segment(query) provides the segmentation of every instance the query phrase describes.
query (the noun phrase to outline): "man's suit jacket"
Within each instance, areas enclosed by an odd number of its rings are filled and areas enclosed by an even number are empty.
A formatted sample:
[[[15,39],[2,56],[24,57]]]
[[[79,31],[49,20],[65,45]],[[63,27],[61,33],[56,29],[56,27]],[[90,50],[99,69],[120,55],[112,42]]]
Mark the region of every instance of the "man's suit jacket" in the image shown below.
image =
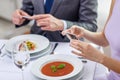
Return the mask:
[[[85,28],[86,29],[87,29],[91,31],[96,31],[97,29],[97,20],[96,22],[97,16],[97,4],[98,6],[97,0],[54,0],[50,13],[51,14],[55,17],[59,19],[65,20],[67,24],[67,28],[69,28],[73,25],[78,25]],[[28,13],[30,15],[45,14],[44,9],[44,0],[23,0],[23,5],[21,9]],[[31,33],[36,34],[42,34],[40,35],[44,34],[50,41],[60,41],[58,42],[65,41],[70,41],[67,38],[61,35],[60,31],[53,31],[55,32],[47,31],[42,31],[39,26],[38,28],[35,21],[31,29]],[[22,25],[24,25],[28,23],[30,21],[26,20]]]

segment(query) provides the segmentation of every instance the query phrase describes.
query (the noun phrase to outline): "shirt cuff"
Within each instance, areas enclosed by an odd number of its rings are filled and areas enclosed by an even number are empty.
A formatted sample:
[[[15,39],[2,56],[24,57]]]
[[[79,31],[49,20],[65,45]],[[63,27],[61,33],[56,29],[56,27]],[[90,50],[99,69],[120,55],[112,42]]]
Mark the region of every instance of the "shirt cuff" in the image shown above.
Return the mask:
[[[67,28],[67,24],[65,20],[62,20],[62,21],[64,25],[63,27],[65,28],[62,30],[66,30]]]

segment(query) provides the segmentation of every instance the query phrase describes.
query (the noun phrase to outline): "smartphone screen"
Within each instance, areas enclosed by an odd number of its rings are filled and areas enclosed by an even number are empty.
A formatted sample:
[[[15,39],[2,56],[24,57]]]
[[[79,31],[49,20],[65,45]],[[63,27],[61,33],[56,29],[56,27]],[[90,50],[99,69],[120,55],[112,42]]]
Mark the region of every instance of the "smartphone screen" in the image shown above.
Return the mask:
[[[23,19],[31,20],[31,17],[29,16],[22,16]]]
[[[74,35],[70,33],[67,33],[66,36],[67,36],[69,40],[74,39],[78,40],[78,38]]]

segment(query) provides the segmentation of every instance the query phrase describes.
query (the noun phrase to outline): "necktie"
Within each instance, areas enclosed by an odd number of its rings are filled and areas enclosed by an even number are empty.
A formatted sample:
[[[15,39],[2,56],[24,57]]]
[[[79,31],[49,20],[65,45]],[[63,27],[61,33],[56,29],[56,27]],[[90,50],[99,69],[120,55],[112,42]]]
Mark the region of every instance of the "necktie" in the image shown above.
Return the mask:
[[[46,0],[45,7],[45,13],[49,13],[51,9],[53,2],[53,0]]]

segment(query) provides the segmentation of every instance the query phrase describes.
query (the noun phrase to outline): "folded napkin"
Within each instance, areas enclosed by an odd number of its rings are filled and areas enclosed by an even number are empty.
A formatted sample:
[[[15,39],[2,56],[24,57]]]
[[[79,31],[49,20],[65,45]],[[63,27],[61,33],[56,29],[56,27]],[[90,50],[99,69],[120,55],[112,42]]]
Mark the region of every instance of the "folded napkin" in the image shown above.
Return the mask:
[[[0,49],[1,47],[1,46],[7,42],[7,40],[0,40]]]
[[[1,59],[3,60],[0,60],[0,72],[6,72],[4,71],[9,72],[20,72],[20,69],[16,66],[15,65],[12,59],[10,58],[6,55]]]
[[[0,80],[22,80],[22,74],[18,72],[0,72]]]

